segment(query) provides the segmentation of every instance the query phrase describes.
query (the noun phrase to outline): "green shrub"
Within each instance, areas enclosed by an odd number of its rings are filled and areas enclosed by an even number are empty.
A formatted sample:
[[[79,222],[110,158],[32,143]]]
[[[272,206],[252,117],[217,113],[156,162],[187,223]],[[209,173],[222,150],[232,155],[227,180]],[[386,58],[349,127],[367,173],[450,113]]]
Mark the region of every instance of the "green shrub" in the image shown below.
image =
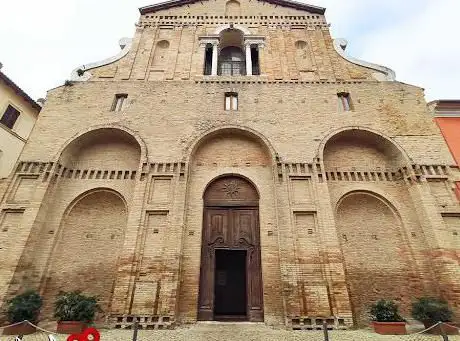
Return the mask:
[[[399,314],[398,309],[399,311],[398,305],[394,301],[390,300],[384,300],[382,299],[372,305],[370,310],[370,314],[373,321],[382,322],[401,322],[405,321]]]
[[[443,322],[447,322],[451,321],[453,313],[448,306],[447,302],[443,300],[430,297],[422,297],[412,304],[412,314],[413,318],[420,321]]]
[[[60,292],[56,300],[54,317],[58,319],[58,321],[78,321],[88,323],[94,322],[95,314],[101,310],[96,297],[82,295],[80,291],[74,291],[72,292]]]
[[[14,323],[21,322],[27,320],[33,323],[37,322],[40,311],[43,301],[40,295],[36,291],[30,290],[16,296],[12,299],[8,301],[7,315],[10,323]]]

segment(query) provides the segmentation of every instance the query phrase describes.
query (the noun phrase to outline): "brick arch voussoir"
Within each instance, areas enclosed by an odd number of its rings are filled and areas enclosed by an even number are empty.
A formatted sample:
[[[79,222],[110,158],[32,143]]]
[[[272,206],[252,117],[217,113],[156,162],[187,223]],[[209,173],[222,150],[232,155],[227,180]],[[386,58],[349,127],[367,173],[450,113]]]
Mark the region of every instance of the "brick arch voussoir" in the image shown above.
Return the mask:
[[[259,189],[254,180],[247,176],[239,173],[224,173],[217,176],[214,176],[211,180],[207,181],[207,182],[202,191],[202,197],[204,198],[205,194],[212,185],[218,180],[229,177],[236,177],[241,179],[245,181],[249,184],[250,184],[257,194],[258,198],[260,198],[260,193]]]
[[[96,187],[91,189],[82,191],[82,192],[75,196],[73,200],[67,205],[64,213],[62,217],[61,222],[64,221],[67,216],[71,213],[73,209],[76,205],[87,197],[96,193],[103,192],[107,192],[114,195],[120,199],[123,203],[127,212],[128,212],[128,204],[124,196],[118,191],[114,189],[107,187]]]
[[[215,29],[213,33],[214,35],[218,35],[224,31],[224,30],[231,29],[235,29],[240,31],[245,35],[251,35],[251,31],[246,27],[242,25],[236,24],[231,25],[229,24],[225,24],[220,26],[219,26]]]
[[[361,184],[357,184],[351,187],[348,187],[342,190],[337,201],[333,204],[335,216],[337,217],[339,207],[342,202],[347,198],[353,195],[358,194],[365,194],[373,197],[379,200],[387,206],[394,215],[397,220],[401,222],[402,226],[405,226],[407,219],[402,213],[404,211],[403,209],[396,199],[389,194],[379,189],[369,187]]]
[[[100,125],[95,125],[90,127],[75,134],[64,143],[53,157],[52,162],[57,163],[59,160],[62,154],[67,148],[69,145],[84,135],[100,129],[113,129],[122,131],[132,136],[137,142],[141,150],[140,166],[148,161],[148,151],[146,143],[138,133],[124,126],[115,124],[104,124]]]
[[[320,143],[317,152],[317,157],[320,161],[324,170],[324,152],[327,142],[335,136],[342,133],[347,131],[358,130],[365,131],[373,134],[380,138],[384,139],[391,144],[400,151],[407,166],[412,165],[412,160],[404,148],[392,138],[379,131],[369,127],[357,126],[347,126],[339,129],[335,129],[330,131],[325,134]]]
[[[190,162],[198,149],[206,139],[213,136],[217,136],[220,132],[224,133],[230,131],[238,131],[244,134],[252,136],[264,146],[269,154],[273,165],[280,161],[279,155],[267,137],[255,130],[244,126],[236,125],[226,125],[212,128],[208,130],[196,137],[189,143],[185,149],[183,158],[183,162],[190,163]]]

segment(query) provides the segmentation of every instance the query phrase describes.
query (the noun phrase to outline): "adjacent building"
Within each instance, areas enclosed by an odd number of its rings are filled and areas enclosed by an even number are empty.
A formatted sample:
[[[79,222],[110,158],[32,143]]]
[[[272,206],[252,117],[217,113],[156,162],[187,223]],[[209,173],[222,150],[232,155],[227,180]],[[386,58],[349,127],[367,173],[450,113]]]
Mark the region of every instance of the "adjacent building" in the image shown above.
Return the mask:
[[[428,107],[429,107],[441,132],[444,137],[457,165],[460,165],[460,100],[436,100],[428,103]],[[456,182],[456,192],[459,199],[460,197],[460,182]]]
[[[121,40],[119,55],[74,69],[71,82],[48,92],[47,102],[26,145],[0,205],[0,260],[0,300],[4,301],[25,288],[37,288],[45,298],[43,318],[51,318],[54,298],[60,290],[80,289],[99,296],[104,312],[99,318],[114,327],[127,328],[137,316],[143,328],[160,328],[203,320],[245,320],[300,329],[315,328],[325,320],[333,329],[366,323],[369,305],[379,299],[395,299],[407,317],[414,297],[427,295],[445,298],[460,317],[460,205],[452,188],[460,173],[440,131],[427,110],[423,89],[396,81],[393,70],[353,58],[346,53],[346,40],[332,38],[323,8],[286,0],[173,0],[141,8],[134,38]]]
[[[35,123],[42,107],[36,102],[0,70],[0,179],[8,177],[13,169]]]

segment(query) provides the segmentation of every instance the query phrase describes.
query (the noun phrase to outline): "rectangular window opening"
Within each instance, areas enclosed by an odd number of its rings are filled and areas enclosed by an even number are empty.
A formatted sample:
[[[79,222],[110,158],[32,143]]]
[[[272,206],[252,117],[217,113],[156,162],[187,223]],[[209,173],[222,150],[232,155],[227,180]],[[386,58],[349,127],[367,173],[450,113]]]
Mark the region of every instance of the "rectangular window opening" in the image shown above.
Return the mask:
[[[117,112],[122,111],[125,105],[126,101],[128,97],[128,94],[116,94],[112,106],[111,111],[113,111]]]
[[[234,92],[226,92],[225,95],[225,110],[227,111],[231,111],[231,110],[235,111],[238,110],[238,94]]]
[[[207,44],[205,51],[205,58],[204,75],[211,75],[212,71],[212,59],[213,49],[212,44]]]
[[[351,98],[349,93],[342,92],[337,94],[338,98],[339,111],[342,112],[351,111],[352,109]]]
[[[10,105],[9,104],[6,110],[0,120],[0,123],[11,129],[12,129],[20,115],[20,113],[17,109]]]
[[[259,51],[257,47],[251,47],[251,52],[252,70],[252,75],[260,75],[259,53]]]

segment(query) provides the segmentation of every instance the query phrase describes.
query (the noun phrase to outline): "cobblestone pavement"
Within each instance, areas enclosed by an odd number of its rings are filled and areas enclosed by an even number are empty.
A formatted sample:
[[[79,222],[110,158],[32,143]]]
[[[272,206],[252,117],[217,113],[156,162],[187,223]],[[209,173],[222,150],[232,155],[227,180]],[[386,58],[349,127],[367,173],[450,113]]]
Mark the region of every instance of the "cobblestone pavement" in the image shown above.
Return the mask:
[[[138,337],[138,341],[231,341],[273,341],[277,340],[288,341],[324,341],[323,331],[290,331],[268,327],[262,324],[198,324],[193,326],[180,328],[173,330],[139,331]],[[370,330],[337,331],[332,331],[329,333],[330,341],[406,341],[431,341],[442,340],[441,336],[422,335],[388,336],[379,335],[374,333]],[[101,341],[131,341],[133,333],[129,330],[103,330],[101,334]],[[47,336],[43,333],[39,333],[29,336],[25,336],[24,341],[47,341]],[[460,336],[449,336],[449,341],[460,341]],[[65,341],[67,336],[59,335],[56,341]],[[0,337],[0,341],[14,340],[14,338],[8,337]]]

